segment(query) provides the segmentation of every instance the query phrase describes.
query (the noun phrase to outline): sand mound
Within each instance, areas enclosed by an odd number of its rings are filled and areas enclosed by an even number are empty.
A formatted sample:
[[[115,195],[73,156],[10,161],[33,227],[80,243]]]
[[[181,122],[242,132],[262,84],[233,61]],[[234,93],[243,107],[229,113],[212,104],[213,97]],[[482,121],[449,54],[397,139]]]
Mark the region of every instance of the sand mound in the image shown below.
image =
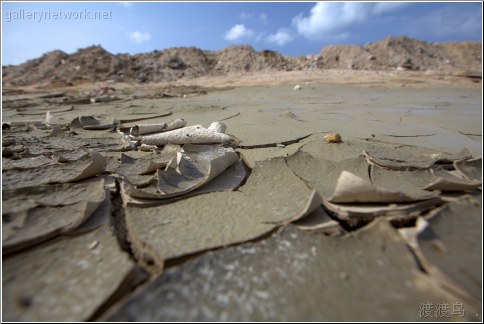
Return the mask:
[[[252,72],[286,71],[316,69],[392,70],[397,68],[409,70],[436,70],[444,72],[473,72],[482,71],[482,43],[475,42],[430,43],[402,36],[399,37],[388,37],[380,41],[363,46],[353,45],[330,45],[323,48],[320,54],[297,57],[284,56],[277,52],[268,50],[257,51],[249,45],[231,46],[219,51],[206,51],[193,47],[179,47],[133,55],[125,54],[112,54],[99,46],[91,46],[69,55],[61,51],[53,51],[45,54],[41,57],[16,66],[3,67],[3,86],[22,86],[36,84],[46,84],[63,86],[96,81],[106,81],[136,83],[171,81],[185,78],[189,79],[202,76],[212,76]]]
[[[229,73],[275,70],[284,70],[287,64],[285,58],[278,52],[268,50],[256,51],[250,46],[244,45],[242,46],[232,46],[217,52],[216,51],[217,63],[215,67],[216,72]]]
[[[324,47],[321,52],[322,59],[324,68],[329,68],[367,70],[387,70],[397,68],[401,68],[409,70],[430,70],[453,71],[459,70],[472,71],[482,71],[482,67],[481,63],[482,57],[482,44],[477,42],[429,43],[404,36],[398,37],[388,37],[376,43],[370,43],[364,46],[348,45],[332,45]]]

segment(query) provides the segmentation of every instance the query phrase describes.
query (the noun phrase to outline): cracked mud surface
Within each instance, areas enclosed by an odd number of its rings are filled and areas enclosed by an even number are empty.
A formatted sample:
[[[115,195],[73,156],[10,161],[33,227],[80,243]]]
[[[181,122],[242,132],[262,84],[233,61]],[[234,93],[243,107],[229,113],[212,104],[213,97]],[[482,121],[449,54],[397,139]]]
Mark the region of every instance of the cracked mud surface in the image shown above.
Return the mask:
[[[449,316],[438,320],[482,321],[482,289],[482,159],[482,101],[480,89],[438,86],[422,88],[368,88],[345,85],[305,84],[300,91],[292,91],[293,85],[235,88],[196,96],[157,98],[148,93],[135,96],[118,94],[115,101],[89,103],[65,94],[4,96],[2,135],[2,231],[3,319],[9,321],[103,320],[114,321],[426,321],[420,314],[422,303],[450,304]],[[141,124],[169,123],[181,117],[191,125],[209,126],[212,122],[223,121],[235,142],[214,150],[198,146],[185,146],[191,174],[163,173],[180,151],[180,146],[150,147],[135,152],[113,128],[126,129]],[[222,167],[197,163],[199,157],[215,153],[215,160],[226,153],[241,159]],[[344,142],[331,145],[322,139],[328,132],[340,133]],[[81,116],[98,116],[94,127],[83,125]],[[159,185],[178,196],[164,200],[157,189]],[[465,314],[450,311],[456,305],[463,305]],[[49,125],[45,123],[46,112],[50,110]],[[140,192],[157,197],[142,198]]]

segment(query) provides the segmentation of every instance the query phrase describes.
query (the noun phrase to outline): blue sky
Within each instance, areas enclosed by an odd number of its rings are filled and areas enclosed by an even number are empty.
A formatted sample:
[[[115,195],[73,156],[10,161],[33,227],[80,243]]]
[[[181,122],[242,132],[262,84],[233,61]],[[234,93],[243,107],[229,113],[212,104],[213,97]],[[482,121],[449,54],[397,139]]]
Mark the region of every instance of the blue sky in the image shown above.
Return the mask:
[[[218,50],[234,44],[249,44],[258,50],[271,49],[292,56],[319,53],[322,47],[329,44],[364,44],[377,41],[387,36],[405,35],[431,42],[472,40],[482,42],[482,4],[478,2],[471,3],[455,2],[450,3],[410,2],[359,2],[237,3],[156,3],[125,2],[121,3],[105,2],[38,3],[2,2],[2,65],[17,64],[39,56],[48,51],[59,49],[69,53],[94,44],[99,44],[112,53],[138,53],[178,46],[193,46],[209,50]]]

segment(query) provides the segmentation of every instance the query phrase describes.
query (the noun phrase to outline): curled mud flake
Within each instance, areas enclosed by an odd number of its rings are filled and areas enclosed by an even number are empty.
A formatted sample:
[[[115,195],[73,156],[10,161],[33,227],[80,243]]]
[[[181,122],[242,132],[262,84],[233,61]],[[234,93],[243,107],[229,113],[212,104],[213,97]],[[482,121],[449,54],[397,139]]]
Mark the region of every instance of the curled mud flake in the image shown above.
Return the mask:
[[[227,128],[225,124],[220,122],[213,122],[208,128],[208,129],[218,133],[223,133],[225,134]]]
[[[436,178],[429,184],[424,187],[424,189],[429,190],[454,191],[462,191],[473,190],[481,186],[481,180],[469,180],[463,176],[459,171],[455,171],[437,170],[432,169],[431,172]]]
[[[232,138],[228,135],[205,128],[199,125],[195,126],[191,126],[178,129],[162,133],[140,137],[141,143],[146,144],[159,146],[169,144],[189,144],[187,143],[199,144],[229,143]]]
[[[130,135],[137,137],[138,136],[153,133],[165,132],[176,129],[186,126],[186,121],[182,119],[176,119],[175,121],[167,123],[151,124],[141,124],[133,126],[130,131]]]
[[[389,190],[373,184],[369,181],[347,171],[343,171],[338,180],[334,193],[328,200],[333,203],[391,203],[410,202],[435,198],[438,192],[430,193],[423,190],[415,190],[411,192],[406,192]]]
[[[108,116],[81,116],[76,118],[70,123],[71,129],[97,130],[104,130],[111,129],[115,126],[115,122],[113,118]]]
[[[482,157],[476,159],[466,160],[454,161],[453,165],[457,172],[459,172],[462,176],[464,178],[470,181],[480,181],[482,178]]]

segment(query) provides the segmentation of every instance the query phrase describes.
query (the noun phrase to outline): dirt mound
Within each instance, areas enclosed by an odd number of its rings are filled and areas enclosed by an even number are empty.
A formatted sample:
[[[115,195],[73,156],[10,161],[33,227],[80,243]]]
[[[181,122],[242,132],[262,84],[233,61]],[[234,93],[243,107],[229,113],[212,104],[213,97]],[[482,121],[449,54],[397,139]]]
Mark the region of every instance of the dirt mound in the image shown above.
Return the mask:
[[[444,60],[439,53],[437,53],[433,45],[427,43],[422,41],[408,38],[409,37],[401,36],[396,38],[392,37],[388,37],[379,42],[366,45],[365,47],[375,58],[375,60],[380,66],[393,68],[402,67],[408,69],[436,69],[444,64]]]
[[[77,52],[70,56],[66,63],[61,67],[56,75],[61,80],[66,80],[72,83],[77,83],[107,79],[115,75],[126,66],[126,61],[120,57],[110,53],[99,46],[92,46],[87,48],[78,50]]]
[[[206,52],[194,47],[185,48],[181,47],[171,48],[161,51],[155,51],[145,54],[138,54],[133,57],[132,63],[120,77],[120,81],[129,82],[133,80],[141,83],[146,82],[173,81],[184,77],[191,78],[208,74],[216,62]]]
[[[370,57],[371,55],[366,49],[360,46],[354,45],[330,45],[323,48],[321,52],[323,68],[353,69],[363,69],[367,67],[371,69],[374,66],[371,64],[374,60]]]
[[[64,86],[87,82],[102,81],[137,83],[169,81],[193,78],[208,75],[212,76],[252,72],[284,71],[318,69],[392,70],[397,68],[412,70],[437,70],[445,72],[475,72],[482,71],[482,43],[473,42],[430,43],[401,36],[399,37],[388,37],[380,41],[363,46],[353,45],[330,45],[323,48],[320,54],[297,57],[284,56],[277,52],[268,50],[257,51],[249,45],[231,46],[219,51],[206,51],[193,47],[179,47],[133,55],[125,54],[113,55],[99,46],[92,46],[78,51],[70,55],[60,51],[49,52],[38,58],[17,66],[8,66],[3,68],[3,86],[21,86],[37,84],[60,86]]]
[[[52,51],[45,54],[39,58],[30,60],[25,63],[20,65],[3,67],[3,78],[9,80],[10,85],[21,86],[36,83],[44,81],[52,76],[60,65],[64,64],[69,55],[62,51],[56,50],[57,51]]]
[[[413,70],[430,70],[453,71],[459,70],[474,71],[482,71],[482,44],[477,42],[430,43],[414,39],[409,38],[405,36],[389,37],[375,43],[370,43],[364,46],[348,45],[332,45],[324,47],[321,52],[323,67],[329,69],[333,68],[346,69],[369,70],[386,70],[398,68]]]
[[[449,60],[448,64],[455,67],[455,68],[470,71],[482,71],[482,43],[474,42],[447,42],[445,43],[438,43],[434,44]]]
[[[44,54],[41,58],[32,60],[17,66],[9,66],[4,74],[4,80],[8,80],[9,84],[16,86],[44,83],[60,85],[70,85],[80,83],[106,79],[114,75],[126,65],[123,59],[108,52],[99,46],[92,46],[84,49],[80,49],[71,56],[61,51],[55,51]]]
[[[245,45],[240,46],[231,46],[220,51],[215,52],[217,60],[217,63],[215,67],[215,71],[225,73],[252,72],[258,71],[279,70],[284,70],[287,65],[285,58],[280,53],[270,50],[256,51],[251,46]]]

